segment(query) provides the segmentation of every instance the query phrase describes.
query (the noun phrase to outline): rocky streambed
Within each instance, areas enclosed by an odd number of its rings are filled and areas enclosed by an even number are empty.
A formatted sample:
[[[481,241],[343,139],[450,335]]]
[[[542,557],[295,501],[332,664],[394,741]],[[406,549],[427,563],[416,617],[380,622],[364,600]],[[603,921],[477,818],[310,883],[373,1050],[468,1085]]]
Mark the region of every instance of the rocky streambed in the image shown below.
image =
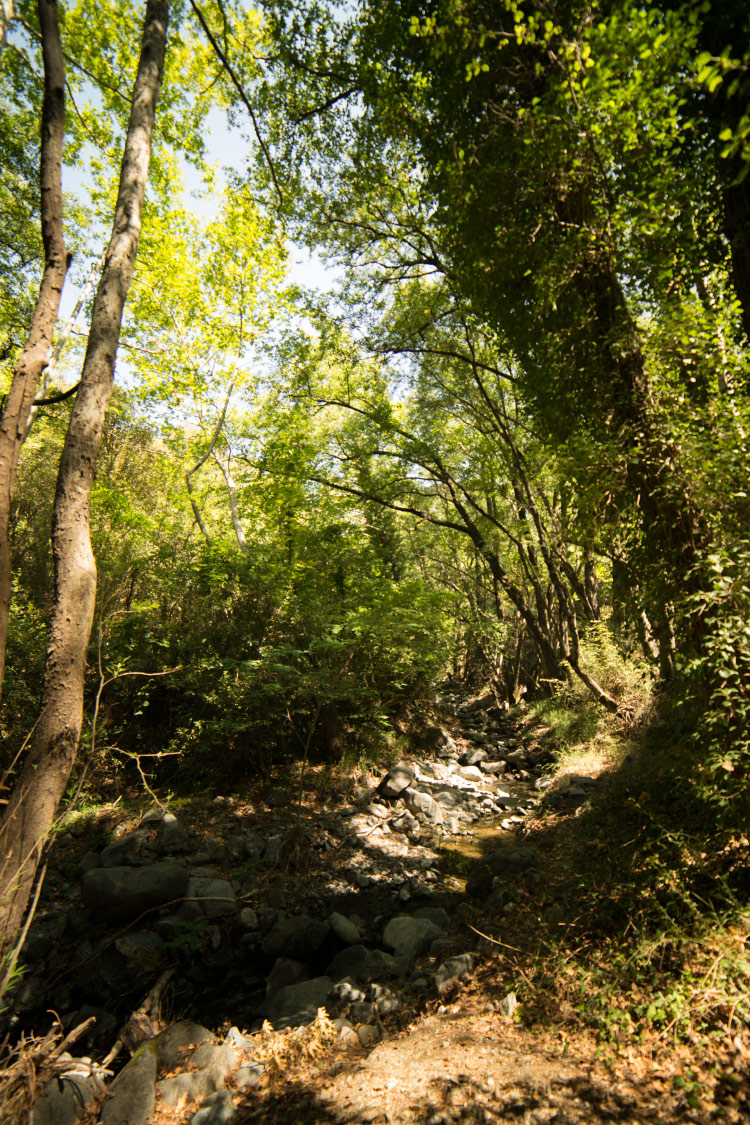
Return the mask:
[[[569,809],[586,804],[593,780],[585,778],[549,792],[544,754],[512,728],[488,696],[466,702],[449,693],[441,701],[448,726],[429,729],[417,750],[382,777],[356,790],[350,804],[295,803],[279,793],[276,808],[262,812],[233,797],[219,797],[201,811],[152,807],[136,823],[118,827],[95,848],[84,830],[58,840],[54,898],[38,911],[20,958],[28,970],[12,1001],[12,1033],[48,1026],[50,1009],[59,1014],[65,1032],[93,1021],[58,1067],[34,1110],[34,1125],[66,1125],[81,1120],[146,1124],[164,1108],[197,1125],[228,1121],[239,1113],[243,1092],[258,1085],[278,1055],[278,1041],[313,1044],[334,1039],[356,1051],[369,1049],[409,1011],[446,996],[473,968],[479,936],[463,922],[471,901],[512,913],[515,895],[537,879],[538,857],[522,840],[523,819],[545,803]],[[166,1009],[175,1016],[166,1028],[159,1012]]]

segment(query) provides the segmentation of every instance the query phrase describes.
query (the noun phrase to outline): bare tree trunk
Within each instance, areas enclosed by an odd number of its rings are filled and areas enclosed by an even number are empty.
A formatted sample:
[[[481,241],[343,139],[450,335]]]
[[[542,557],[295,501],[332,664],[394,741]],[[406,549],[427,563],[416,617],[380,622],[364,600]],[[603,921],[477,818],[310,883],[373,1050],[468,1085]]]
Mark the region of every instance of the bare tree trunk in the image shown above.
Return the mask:
[[[46,363],[58,314],[60,300],[68,265],[63,226],[61,175],[65,109],[65,86],[64,65],[58,25],[56,0],[39,0],[38,7],[41,32],[44,69],[44,90],[41,125],[40,190],[40,215],[45,264],[37,300],[26,342],[15,369],[0,423],[0,692],[3,682],[11,590],[11,566],[9,536],[10,513],[21,449],[27,432],[27,423],[39,381]],[[12,5],[3,4],[3,20],[8,8],[12,16]]]
[[[211,541],[208,531],[204,523],[192,486],[192,477],[208,460],[212,455],[221,434],[232,393],[235,385],[233,381],[227,393],[222,410],[206,450],[193,467],[185,472],[185,481],[191,505],[196,522],[207,543]]]
[[[123,311],[137,253],[156,104],[163,71],[168,13],[166,0],[147,0],[140,56],[122,164],[113,231],[95,300],[82,376],[61,457],[53,516],[53,550],[55,573],[55,599],[46,658],[40,712],[27,758],[0,827],[0,942],[8,943],[19,928],[27,904],[38,859],[75,760],[82,721],[85,656],[92,623],[96,589],[96,567],[90,543],[90,497],[104,422],[111,393]]]
[[[227,488],[232,522],[238,547],[244,556],[249,557],[249,548],[240,517],[237,503],[236,488],[236,483],[231,475],[229,465],[229,458],[226,465],[218,456],[214,449],[213,456],[225,480]]]

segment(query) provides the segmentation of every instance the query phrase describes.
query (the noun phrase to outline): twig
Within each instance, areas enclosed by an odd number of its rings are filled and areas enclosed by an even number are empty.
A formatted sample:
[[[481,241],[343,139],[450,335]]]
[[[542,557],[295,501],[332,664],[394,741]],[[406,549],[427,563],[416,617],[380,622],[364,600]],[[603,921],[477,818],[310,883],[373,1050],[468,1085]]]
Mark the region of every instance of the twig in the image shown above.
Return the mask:
[[[226,55],[211,32],[203,15],[195,0],[190,0],[191,5],[210,43],[225,69],[247,110],[250,116],[255,134],[270,172],[281,205],[284,206],[284,197],[278,181],[271,157],[260,130],[253,108],[243,87],[236,75]]]
[[[479,930],[468,922],[465,925],[479,936],[491,942],[492,943],[515,952],[522,953],[522,950],[495,939]]]

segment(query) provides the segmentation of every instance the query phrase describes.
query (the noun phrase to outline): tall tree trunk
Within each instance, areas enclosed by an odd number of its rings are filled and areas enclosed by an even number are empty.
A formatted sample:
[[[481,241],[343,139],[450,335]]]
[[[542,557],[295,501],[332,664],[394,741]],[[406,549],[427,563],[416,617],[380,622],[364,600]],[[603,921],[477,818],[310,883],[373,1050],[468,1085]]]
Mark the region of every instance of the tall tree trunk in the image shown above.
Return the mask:
[[[53,550],[55,573],[55,599],[46,658],[40,712],[27,757],[0,827],[0,942],[7,943],[17,932],[26,909],[37,863],[74,763],[82,722],[85,656],[92,623],[96,591],[96,567],[90,543],[90,497],[104,422],[111,393],[123,311],[137,253],[156,104],[163,71],[168,13],[166,0],[148,0],[111,238],[95,300],[82,376],[61,457],[53,515]]]
[[[40,191],[40,215],[45,264],[38,296],[26,342],[15,369],[0,423],[0,693],[3,683],[11,589],[11,566],[9,536],[10,513],[20,455],[34,398],[50,349],[68,264],[64,238],[61,177],[65,106],[65,86],[64,65],[59,32],[56,0],[39,0],[38,9],[41,33],[44,70],[44,89],[41,124]]]

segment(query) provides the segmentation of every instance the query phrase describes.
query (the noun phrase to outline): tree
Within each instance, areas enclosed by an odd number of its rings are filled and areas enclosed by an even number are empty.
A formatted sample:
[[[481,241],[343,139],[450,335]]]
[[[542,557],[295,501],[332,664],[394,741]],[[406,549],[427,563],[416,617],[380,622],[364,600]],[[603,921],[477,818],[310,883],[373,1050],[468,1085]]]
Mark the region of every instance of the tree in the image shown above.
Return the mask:
[[[64,281],[69,263],[64,241],[61,178],[65,106],[65,77],[55,0],[40,0],[38,8],[44,66],[44,93],[41,124],[40,197],[40,214],[45,263],[40,288],[25,344],[16,365],[0,421],[0,692],[4,673],[11,586],[11,568],[9,538],[9,519],[20,454],[37,388],[50,351]]]
[[[28,901],[39,856],[72,768],[81,729],[85,656],[93,616],[96,587],[96,570],[89,537],[89,507],[98,450],[111,391],[122,315],[137,253],[156,104],[164,66],[168,10],[165,0],[148,0],[111,238],[93,308],[86,357],[60,463],[53,516],[53,549],[55,569],[55,597],[44,675],[41,708],[27,756],[0,825],[0,930],[6,943],[18,929]]]

